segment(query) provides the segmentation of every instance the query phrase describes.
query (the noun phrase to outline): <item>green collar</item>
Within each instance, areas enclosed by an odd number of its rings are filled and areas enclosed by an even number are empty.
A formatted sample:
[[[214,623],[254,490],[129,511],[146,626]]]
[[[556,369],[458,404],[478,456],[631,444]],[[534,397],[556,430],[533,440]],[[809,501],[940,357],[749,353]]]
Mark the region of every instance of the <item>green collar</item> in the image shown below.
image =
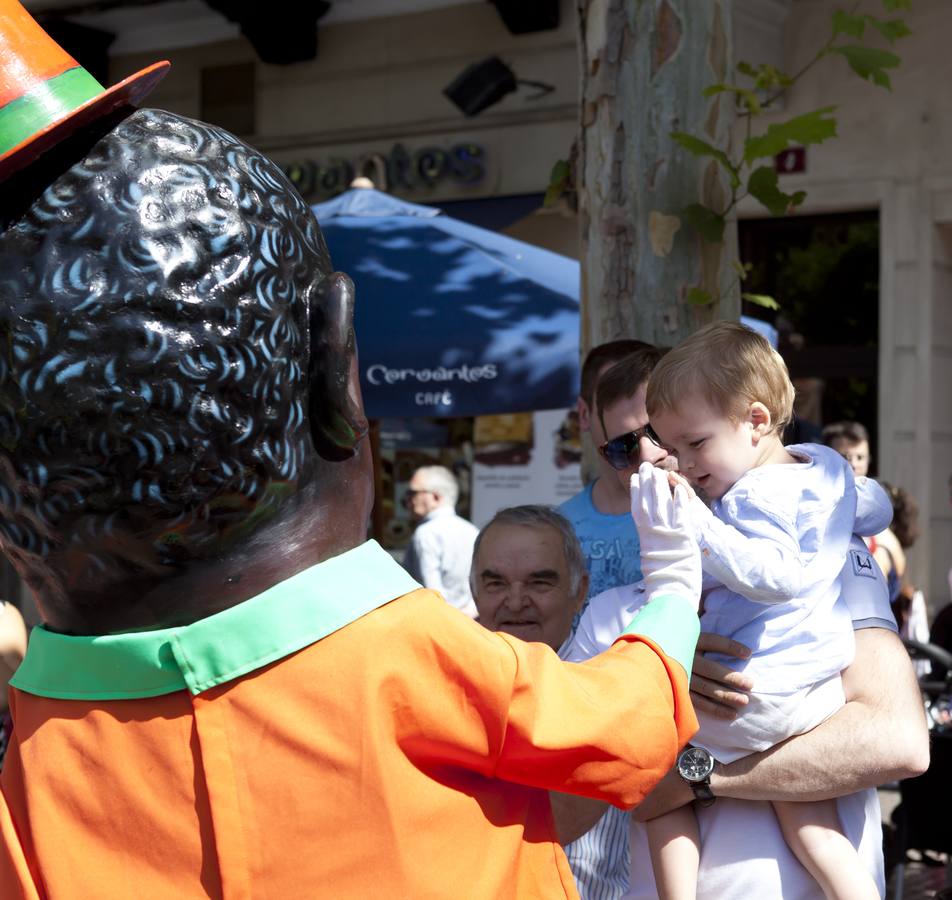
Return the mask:
[[[239,605],[186,626],[151,631],[98,636],[68,636],[35,627],[25,659],[10,682],[20,691],[49,698],[91,700],[153,697],[186,689],[195,695],[283,658],[319,640],[382,605],[420,587],[374,540],[307,569]]]

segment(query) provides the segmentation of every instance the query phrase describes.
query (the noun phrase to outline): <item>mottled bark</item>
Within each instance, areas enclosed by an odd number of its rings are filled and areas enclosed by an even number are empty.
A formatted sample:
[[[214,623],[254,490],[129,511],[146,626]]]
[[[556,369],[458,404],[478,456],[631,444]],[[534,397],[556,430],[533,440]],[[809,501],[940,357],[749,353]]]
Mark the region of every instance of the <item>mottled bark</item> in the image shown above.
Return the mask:
[[[699,160],[677,146],[669,136],[672,131],[688,131],[718,146],[726,147],[735,113],[726,94],[707,99],[701,95],[705,86],[728,78],[731,64],[730,0],[578,0],[581,72],[581,121],[577,172],[582,271],[582,350],[611,339],[628,336],[670,346],[713,319],[736,318],[740,311],[739,291],[731,264],[737,257],[736,223],[729,221],[723,245],[706,245],[678,216],[680,210],[694,201],[722,209],[730,190],[711,159]],[[702,288],[721,298],[714,306],[698,307],[686,302],[690,287]]]

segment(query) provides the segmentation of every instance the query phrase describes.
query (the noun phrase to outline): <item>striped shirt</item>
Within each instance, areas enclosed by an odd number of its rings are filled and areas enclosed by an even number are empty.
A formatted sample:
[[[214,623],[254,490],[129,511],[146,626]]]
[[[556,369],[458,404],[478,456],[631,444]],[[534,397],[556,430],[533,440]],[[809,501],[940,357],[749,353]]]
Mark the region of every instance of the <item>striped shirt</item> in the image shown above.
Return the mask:
[[[628,889],[630,865],[629,833],[630,813],[610,806],[607,811],[588,832],[564,848],[582,900],[619,900]]]
[[[628,889],[630,868],[629,813],[611,806],[589,831],[563,848],[574,876],[581,900],[620,900]],[[590,640],[574,631],[558,652],[561,659],[579,663],[590,657]]]

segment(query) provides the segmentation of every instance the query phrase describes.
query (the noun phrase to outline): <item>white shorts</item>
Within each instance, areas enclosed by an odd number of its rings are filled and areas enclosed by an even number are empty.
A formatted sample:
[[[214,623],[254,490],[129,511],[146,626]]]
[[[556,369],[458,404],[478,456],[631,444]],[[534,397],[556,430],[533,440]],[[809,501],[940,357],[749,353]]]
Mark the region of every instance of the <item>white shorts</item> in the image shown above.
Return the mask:
[[[698,711],[700,729],[690,743],[707,749],[717,761],[726,764],[756,752],[763,751],[788,738],[808,731],[832,715],[846,703],[840,676],[835,675],[817,684],[790,694],[769,694],[753,692],[749,694],[749,703],[734,720],[717,719]]]

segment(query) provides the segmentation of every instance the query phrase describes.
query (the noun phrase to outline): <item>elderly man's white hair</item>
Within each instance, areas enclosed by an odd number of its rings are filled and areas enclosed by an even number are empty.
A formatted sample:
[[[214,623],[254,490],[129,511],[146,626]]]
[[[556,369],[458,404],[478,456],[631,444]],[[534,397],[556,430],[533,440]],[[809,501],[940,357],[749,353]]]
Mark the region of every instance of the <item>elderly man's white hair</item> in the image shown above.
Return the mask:
[[[442,466],[425,466],[416,470],[415,475],[420,477],[425,485],[425,489],[437,494],[444,500],[446,505],[455,507],[459,493],[458,482],[450,470]]]

